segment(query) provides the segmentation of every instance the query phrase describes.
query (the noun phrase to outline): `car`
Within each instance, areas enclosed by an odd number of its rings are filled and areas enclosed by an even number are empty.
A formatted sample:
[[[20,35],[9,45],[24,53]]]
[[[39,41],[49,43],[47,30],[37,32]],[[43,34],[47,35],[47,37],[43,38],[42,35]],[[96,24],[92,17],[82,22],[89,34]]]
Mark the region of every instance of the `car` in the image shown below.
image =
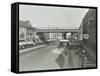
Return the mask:
[[[19,49],[24,49],[26,44],[28,43],[24,42],[19,42]]]
[[[67,39],[62,39],[60,40],[59,41],[59,47],[68,46],[69,44],[69,40]]]

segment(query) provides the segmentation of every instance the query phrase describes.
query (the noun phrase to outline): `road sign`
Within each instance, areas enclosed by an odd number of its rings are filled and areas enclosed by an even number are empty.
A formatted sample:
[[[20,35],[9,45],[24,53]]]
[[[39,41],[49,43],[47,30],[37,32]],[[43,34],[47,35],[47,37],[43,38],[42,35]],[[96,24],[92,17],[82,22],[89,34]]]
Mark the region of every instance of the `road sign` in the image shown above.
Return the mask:
[[[83,38],[85,39],[89,39],[89,34],[83,34]]]

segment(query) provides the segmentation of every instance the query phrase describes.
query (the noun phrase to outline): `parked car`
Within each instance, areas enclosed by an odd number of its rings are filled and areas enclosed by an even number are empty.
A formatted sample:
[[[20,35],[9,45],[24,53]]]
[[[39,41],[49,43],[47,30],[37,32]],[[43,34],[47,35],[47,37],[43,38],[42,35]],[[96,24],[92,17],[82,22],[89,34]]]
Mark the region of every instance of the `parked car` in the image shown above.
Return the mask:
[[[26,47],[24,46],[28,44],[25,42],[19,42],[19,49],[24,49]]]

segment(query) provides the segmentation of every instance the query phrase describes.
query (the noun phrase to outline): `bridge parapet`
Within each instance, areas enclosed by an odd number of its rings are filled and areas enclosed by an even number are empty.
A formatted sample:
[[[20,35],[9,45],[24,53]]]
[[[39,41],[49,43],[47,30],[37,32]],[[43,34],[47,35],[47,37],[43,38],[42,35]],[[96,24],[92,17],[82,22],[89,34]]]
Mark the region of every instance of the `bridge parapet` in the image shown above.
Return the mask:
[[[32,31],[36,32],[80,32],[80,30],[78,29],[36,29]]]

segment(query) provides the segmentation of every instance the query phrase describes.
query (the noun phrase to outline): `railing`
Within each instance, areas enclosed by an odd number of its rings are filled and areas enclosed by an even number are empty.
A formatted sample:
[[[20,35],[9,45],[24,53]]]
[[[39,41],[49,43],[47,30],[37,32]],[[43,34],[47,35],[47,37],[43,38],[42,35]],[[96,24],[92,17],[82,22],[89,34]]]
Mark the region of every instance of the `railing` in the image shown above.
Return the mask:
[[[48,26],[50,27],[34,27],[37,29],[78,29],[80,28],[69,26],[71,27],[52,27]]]
[[[32,31],[36,32],[80,32],[80,30],[78,29],[36,29]]]

